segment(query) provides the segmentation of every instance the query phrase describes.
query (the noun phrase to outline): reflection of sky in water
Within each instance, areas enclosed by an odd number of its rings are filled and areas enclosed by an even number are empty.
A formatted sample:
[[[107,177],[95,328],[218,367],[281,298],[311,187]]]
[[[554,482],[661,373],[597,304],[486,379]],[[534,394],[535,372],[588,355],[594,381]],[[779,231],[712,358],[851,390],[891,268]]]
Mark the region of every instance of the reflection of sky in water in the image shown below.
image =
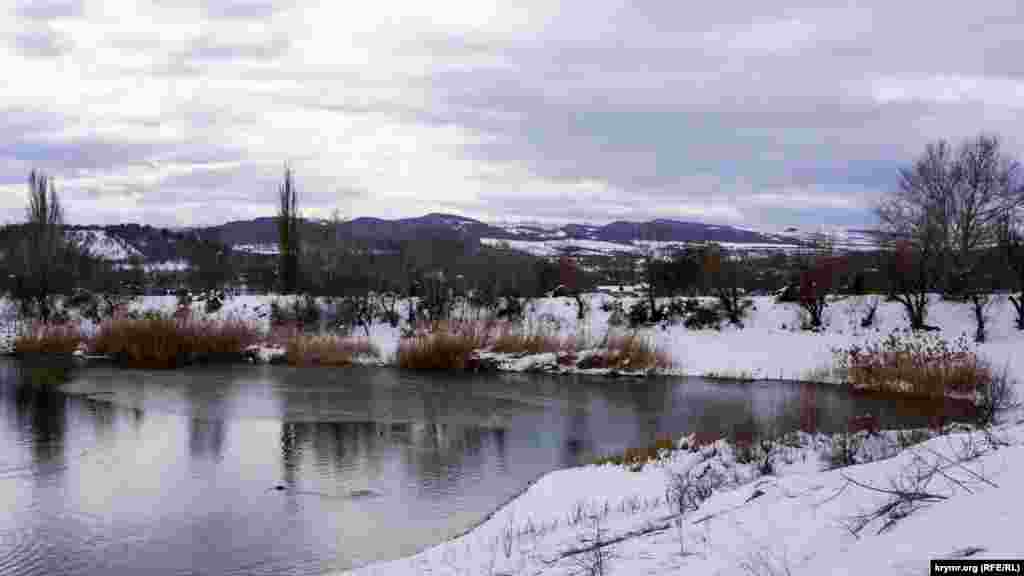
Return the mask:
[[[613,380],[521,375],[463,376],[407,374],[385,369],[330,370],[245,366],[162,372],[127,371],[98,367],[78,374],[59,392],[44,374],[3,361],[0,368],[0,560],[0,573],[15,565],[32,573],[108,574],[177,573],[194,569],[217,574],[317,573],[411,553],[467,529],[542,473],[598,455],[648,443],[658,435],[749,426],[759,430],[795,428],[803,421],[808,389],[797,386],[712,383],[697,379]],[[870,400],[849,400],[838,389],[812,389],[817,421],[841,427],[847,416],[873,409]],[[883,417],[899,417],[900,406],[889,404]]]

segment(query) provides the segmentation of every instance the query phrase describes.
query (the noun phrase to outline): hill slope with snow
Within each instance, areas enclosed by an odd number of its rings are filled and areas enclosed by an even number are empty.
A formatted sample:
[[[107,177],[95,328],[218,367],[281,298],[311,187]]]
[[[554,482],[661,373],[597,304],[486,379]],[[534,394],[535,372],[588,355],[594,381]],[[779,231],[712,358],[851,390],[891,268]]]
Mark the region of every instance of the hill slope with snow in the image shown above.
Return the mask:
[[[144,258],[144,254],[138,249],[123,239],[108,233],[105,229],[79,229],[67,231],[67,238],[83,248],[86,252],[94,257],[110,261],[124,261],[133,257]]]

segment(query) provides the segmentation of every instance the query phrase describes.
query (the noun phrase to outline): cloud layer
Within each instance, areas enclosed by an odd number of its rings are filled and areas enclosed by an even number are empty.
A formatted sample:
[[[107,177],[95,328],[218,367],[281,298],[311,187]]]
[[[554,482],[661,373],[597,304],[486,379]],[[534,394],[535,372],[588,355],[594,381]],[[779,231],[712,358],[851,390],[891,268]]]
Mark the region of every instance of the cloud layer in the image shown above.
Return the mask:
[[[0,63],[9,84],[0,95],[0,217],[9,222],[22,217],[26,176],[33,167],[54,175],[74,223],[133,221],[157,225],[202,225],[274,213],[274,191],[286,162],[298,173],[302,206],[309,215],[406,217],[439,209],[487,219],[582,220],[594,221],[667,217],[764,226],[871,225],[870,204],[893,185],[896,171],[936,138],[958,140],[984,130],[1000,133],[1009,152],[1024,157],[1024,16],[1014,0],[992,0],[972,5],[872,1],[825,8],[814,2],[633,3],[600,1],[429,3],[418,7],[397,1],[313,6],[290,2],[65,2],[18,2],[0,7]]]

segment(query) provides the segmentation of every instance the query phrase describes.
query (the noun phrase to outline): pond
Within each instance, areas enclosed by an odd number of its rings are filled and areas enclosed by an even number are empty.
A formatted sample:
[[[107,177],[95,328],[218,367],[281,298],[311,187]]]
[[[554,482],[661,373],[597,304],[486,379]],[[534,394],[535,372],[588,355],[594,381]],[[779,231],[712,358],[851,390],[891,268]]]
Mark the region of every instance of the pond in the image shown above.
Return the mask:
[[[274,366],[237,366],[161,372],[99,367],[76,369],[0,360],[0,574],[320,574],[411,554],[467,530],[544,473],[648,442],[661,435],[743,428],[777,432],[809,425],[825,430],[843,429],[849,417],[872,411],[886,427],[924,426],[935,405],[848,394],[834,387],[767,382],[741,383],[682,378],[638,380],[511,374],[481,376],[410,373],[378,368],[327,369]]]

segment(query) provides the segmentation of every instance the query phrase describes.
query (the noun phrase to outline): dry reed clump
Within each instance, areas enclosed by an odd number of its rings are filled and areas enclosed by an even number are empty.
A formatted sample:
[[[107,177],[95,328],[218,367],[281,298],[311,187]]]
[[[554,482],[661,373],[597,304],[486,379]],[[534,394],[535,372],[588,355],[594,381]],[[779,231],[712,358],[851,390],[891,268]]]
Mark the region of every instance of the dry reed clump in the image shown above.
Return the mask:
[[[14,354],[72,354],[86,339],[78,327],[70,325],[49,325],[40,323],[32,326],[27,330],[17,335],[14,341]]]
[[[347,366],[352,364],[355,357],[364,356],[378,358],[380,354],[376,346],[366,338],[355,338],[329,334],[319,335],[303,335],[299,334],[286,344],[286,360],[289,365],[296,366]]]
[[[465,370],[475,350],[486,348],[490,342],[494,333],[495,324],[490,321],[453,321],[439,321],[418,327],[413,336],[400,340],[397,352],[397,365],[402,368],[422,370]]]
[[[554,331],[541,325],[537,325],[526,327],[517,327],[508,323],[503,323],[500,327],[491,347],[491,351],[501,353],[531,355],[545,353],[557,353],[562,352],[569,353],[581,351],[591,346],[590,340],[586,335],[580,334],[561,337]]]
[[[124,363],[132,366],[154,368],[172,368],[197,361],[224,360],[233,360],[241,357],[245,348],[257,341],[259,336],[255,327],[245,321],[235,318],[221,320],[199,319],[189,316],[175,318],[162,315],[138,319],[121,318],[102,322],[93,340],[93,349],[96,353],[114,356]]]
[[[654,347],[648,339],[633,332],[626,334],[609,333],[600,343],[595,343],[584,333],[559,337],[554,330],[542,326],[522,327],[490,320],[482,321],[448,321],[419,326],[410,337],[404,338],[399,343],[397,361],[401,368],[433,370],[464,370],[473,366],[473,353],[481,349],[499,353],[531,355],[547,353],[557,353],[559,365],[576,365],[580,368],[604,368],[620,370],[647,370],[670,367],[671,363],[666,353]],[[579,353],[587,350],[591,352],[577,365]]]
[[[609,332],[599,345],[599,349],[580,362],[578,367],[588,369],[597,368],[623,370],[640,370],[663,369],[671,367],[671,362],[666,352],[653,345],[648,338],[642,337],[634,331],[625,334]]]
[[[278,324],[271,324],[268,335],[265,339],[265,343],[270,346],[285,348],[292,342],[302,337],[307,334],[298,323],[294,322],[285,322]]]
[[[953,345],[934,334],[907,334],[901,337],[894,331],[885,340],[868,344],[864,346],[854,345],[846,349],[834,349],[837,373],[844,374],[847,382],[854,388],[935,397],[951,395],[972,396],[979,391],[989,388],[995,378],[992,368],[971,349],[963,335]]]

